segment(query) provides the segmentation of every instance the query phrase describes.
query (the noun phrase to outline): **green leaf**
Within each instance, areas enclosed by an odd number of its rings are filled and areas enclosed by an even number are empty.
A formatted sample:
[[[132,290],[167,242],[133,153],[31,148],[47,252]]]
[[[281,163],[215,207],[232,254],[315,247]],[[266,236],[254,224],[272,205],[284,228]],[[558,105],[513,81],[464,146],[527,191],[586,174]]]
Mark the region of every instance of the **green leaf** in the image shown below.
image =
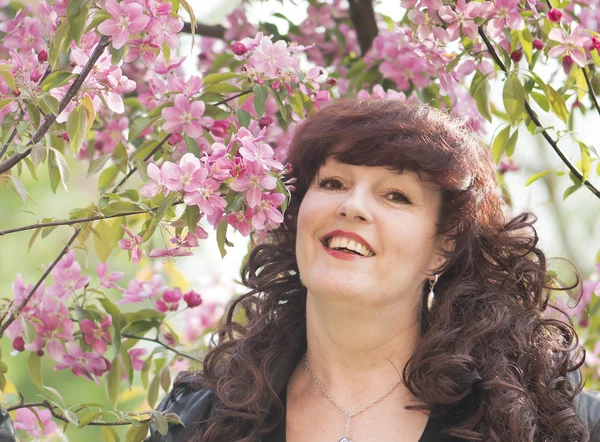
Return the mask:
[[[55,98],[48,94],[44,94],[40,99],[40,106],[45,113],[57,115],[59,110],[59,101]]]
[[[583,182],[588,181],[590,173],[591,167],[591,162],[589,149],[586,144],[582,142],[578,142],[580,148],[581,154],[581,158],[582,180]]]
[[[207,75],[203,79],[203,84],[205,87],[213,84],[218,83],[235,78],[239,78],[241,75],[235,73],[230,72],[226,73],[216,73]]]
[[[506,143],[505,147],[504,149],[507,156],[510,157],[513,155],[516,145],[518,138],[518,127],[512,134]]]
[[[492,116],[490,112],[489,99],[489,94],[490,88],[487,75],[483,74],[477,70],[470,87],[470,93],[476,104],[478,110],[483,117],[490,122],[492,122]]]
[[[581,184],[574,184],[566,189],[563,195],[563,200],[565,200],[576,191],[580,189],[582,187]]]
[[[509,74],[503,89],[503,100],[505,109],[513,125],[521,119],[523,113],[526,93],[520,81],[516,75]]]
[[[194,231],[198,223],[200,212],[199,207],[194,205],[195,206],[187,206],[185,212],[186,220],[189,231],[192,232]]]
[[[68,71],[58,71],[50,74],[40,85],[43,91],[47,92],[52,89],[66,85],[71,79],[77,76]]]
[[[123,201],[116,201],[118,202],[112,203],[101,210],[102,214],[108,216],[112,216],[117,214],[122,213],[137,211],[144,210],[144,208],[138,204],[133,202]]]
[[[12,102],[16,99],[14,98],[5,98],[7,99],[0,100],[0,111],[10,104]]]
[[[37,333],[36,329],[33,324],[29,321],[23,318],[22,317],[23,329],[23,338],[25,342],[29,344],[32,343],[35,339],[37,335]]]
[[[203,89],[204,92],[227,93],[238,93],[242,91],[239,87],[228,83],[217,83],[209,86]]]
[[[259,117],[263,117],[265,110],[265,104],[268,97],[268,89],[263,85],[256,84],[253,89],[254,95],[254,105],[256,112]]]
[[[48,147],[48,165],[51,182],[51,188],[55,194],[59,183],[61,183],[66,191],[67,189],[67,183],[69,179],[70,170],[66,161],[62,153],[52,147]]]
[[[507,126],[498,133],[494,139],[491,146],[492,150],[493,157],[496,164],[499,162],[505,149],[506,144],[510,134],[510,126]]]
[[[279,92],[272,89],[270,89],[271,93],[275,100],[278,106],[283,120],[287,122],[288,118],[288,112],[283,101]]]
[[[533,49],[532,42],[532,36],[527,26],[521,31],[516,31],[528,64],[531,65],[532,63],[532,53]]]
[[[150,427],[148,423],[144,423],[137,426],[132,425],[129,429],[126,434],[126,442],[141,442],[145,439],[147,434]]]
[[[111,154],[104,154],[97,158],[96,158],[90,162],[87,173],[87,177],[101,170],[109,159],[111,158]]]
[[[240,126],[246,127],[247,129],[249,125],[251,120],[251,117],[249,113],[241,109],[238,109],[237,112],[238,119]]]
[[[28,360],[28,364],[29,372],[31,379],[36,386],[37,386],[39,390],[43,391],[44,387],[43,385],[42,368],[42,364],[41,357],[35,352],[30,352]]]
[[[190,136],[185,133],[183,135],[184,140],[187,150],[187,152],[191,153],[196,157],[200,157],[200,152],[198,144],[195,139],[191,138]]]
[[[10,89],[15,89],[16,87],[15,79],[13,75],[8,69],[4,68],[0,69],[0,77],[2,77],[5,81],[5,82]]]
[[[540,107],[541,108],[547,113],[550,109],[550,105],[545,95],[535,91],[531,91],[530,95]]]
[[[144,117],[136,119],[130,127],[129,131],[128,142],[130,142],[136,138],[150,126],[157,122],[160,116],[154,117]]]
[[[98,180],[98,190],[102,193],[107,188],[113,185],[119,173],[119,169],[115,165],[111,165],[102,171]]]
[[[556,170],[547,170],[538,173],[532,176],[526,181],[525,186],[528,186],[539,179],[543,177],[552,173],[557,172]]]
[[[75,425],[79,425],[79,420],[77,415],[73,412],[69,410],[64,410],[64,416],[65,416],[67,420]]]
[[[111,231],[109,224],[104,220],[99,220],[95,227],[94,244],[96,253],[100,261],[104,263],[108,258],[113,248],[113,245]]]
[[[113,360],[111,364],[111,368],[109,372],[106,377],[106,386],[108,397],[113,406],[117,407],[116,406],[119,400],[120,394],[120,385],[121,379],[123,372],[122,366],[117,355]]]
[[[88,17],[89,6],[90,0],[70,0],[67,9],[67,19],[70,25],[70,32],[73,39],[78,43],[82,36]]]
[[[288,95],[288,101],[292,108],[292,109],[296,114],[302,118],[303,116],[303,108],[301,94],[299,90],[297,90],[294,95]]]
[[[93,412],[89,414],[88,414],[80,419],[78,427],[81,428],[85,427],[87,425],[91,422],[99,418],[105,414],[109,412],[106,411],[101,411],[97,412]]]
[[[58,62],[61,49],[66,37],[70,34],[69,29],[69,25],[68,20],[64,20],[60,26],[59,26],[54,34],[54,38],[51,41],[51,48],[49,52],[49,58],[48,60],[51,71],[55,71],[57,63]]]
[[[143,239],[144,242],[150,238],[154,232],[158,224],[164,217],[167,211],[175,202],[179,196],[174,193],[170,193],[165,200],[164,200],[156,211],[149,226],[144,234]]]
[[[152,409],[155,405],[158,397],[159,385],[159,376],[155,375],[150,384],[148,388],[147,402]]]
[[[28,197],[28,193],[24,184],[15,177],[11,175],[9,175],[10,180],[11,179],[14,189],[17,194],[22,200],[24,202],[26,202]]]
[[[102,426],[101,429],[101,434],[104,442],[120,442],[120,439],[118,434],[112,427],[108,426]]]
[[[55,396],[55,398],[59,400],[62,407],[63,408],[65,408],[65,404],[63,399],[59,392],[53,388],[52,387],[44,386],[43,389],[50,392],[51,393]]]
[[[166,436],[168,432],[168,422],[165,416],[160,412],[153,412],[152,415],[154,419],[154,423],[157,430],[161,435]]]
[[[225,250],[226,236],[228,224],[224,219],[219,225],[217,229],[217,242],[219,250],[221,254],[221,257],[224,258],[227,253],[226,248]]]
[[[569,117],[569,113],[562,95],[557,92],[552,86],[546,84],[547,97],[554,112],[562,121],[566,123]]]
[[[80,105],[75,108],[69,115],[66,125],[66,130],[69,137],[72,150],[76,153],[78,152],[87,134],[87,130],[86,130],[88,123],[86,110]]]
[[[166,366],[160,371],[159,378],[160,385],[164,392],[168,394],[171,384],[171,377],[168,365],[164,365]]]

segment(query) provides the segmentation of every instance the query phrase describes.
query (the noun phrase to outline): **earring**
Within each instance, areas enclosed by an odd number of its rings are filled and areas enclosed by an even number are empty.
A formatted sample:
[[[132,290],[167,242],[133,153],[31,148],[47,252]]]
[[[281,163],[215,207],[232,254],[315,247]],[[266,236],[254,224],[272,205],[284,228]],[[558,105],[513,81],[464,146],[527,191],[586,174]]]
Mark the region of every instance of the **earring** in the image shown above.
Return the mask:
[[[429,311],[431,310],[435,299],[435,295],[433,289],[436,284],[437,284],[439,277],[438,273],[435,276],[435,281],[432,282],[430,279],[429,283],[430,281],[430,291],[427,297],[427,307]]]

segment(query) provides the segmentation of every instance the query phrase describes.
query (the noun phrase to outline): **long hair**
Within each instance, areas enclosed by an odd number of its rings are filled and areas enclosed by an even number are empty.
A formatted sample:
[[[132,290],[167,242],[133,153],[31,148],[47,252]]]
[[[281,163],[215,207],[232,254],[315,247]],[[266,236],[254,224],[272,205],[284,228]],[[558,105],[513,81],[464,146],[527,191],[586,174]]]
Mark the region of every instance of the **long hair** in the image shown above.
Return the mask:
[[[450,418],[443,432],[467,440],[506,441],[586,441],[588,431],[573,409],[573,398],[582,389],[566,376],[584,363],[576,333],[570,324],[548,315],[551,287],[544,253],[537,246],[536,217],[527,211],[508,220],[489,149],[463,128],[461,121],[431,107],[393,100],[342,100],[334,102],[305,120],[295,133],[289,155],[295,187],[283,224],[264,242],[253,249],[242,270],[242,282],[251,290],[230,302],[203,365],[203,371],[183,378],[176,388],[211,388],[216,403],[210,420],[191,430],[196,440],[204,442],[234,441],[251,442],[274,429],[282,418],[283,406],[269,380],[269,363],[291,349],[305,333],[306,288],[300,283],[295,255],[296,224],[300,204],[317,171],[329,156],[347,164],[390,167],[396,170],[411,170],[440,187],[442,194],[442,204],[436,231],[451,240],[452,249],[439,251],[448,259],[436,270],[442,275],[436,287],[436,300],[430,312],[423,305],[420,343],[402,371],[406,386],[422,405],[407,406]],[[274,416],[267,404],[275,404]],[[471,410],[468,414],[455,412],[462,409]]]

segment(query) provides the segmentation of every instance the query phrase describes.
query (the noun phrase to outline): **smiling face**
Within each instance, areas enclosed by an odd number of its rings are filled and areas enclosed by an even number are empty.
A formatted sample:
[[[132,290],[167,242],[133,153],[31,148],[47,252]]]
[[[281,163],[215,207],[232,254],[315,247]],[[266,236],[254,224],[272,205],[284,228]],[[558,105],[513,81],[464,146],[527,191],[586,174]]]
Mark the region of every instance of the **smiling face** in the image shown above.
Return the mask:
[[[415,172],[407,171],[400,173],[383,167],[357,166],[341,163],[330,157],[318,172],[303,198],[299,211],[296,242],[297,263],[303,283],[312,295],[335,297],[382,306],[401,300],[415,306],[420,302],[420,293],[427,276],[442,262],[437,253],[436,221],[441,203],[440,191],[424,184]],[[362,242],[357,253],[337,249]],[[344,237],[355,241],[346,241]]]

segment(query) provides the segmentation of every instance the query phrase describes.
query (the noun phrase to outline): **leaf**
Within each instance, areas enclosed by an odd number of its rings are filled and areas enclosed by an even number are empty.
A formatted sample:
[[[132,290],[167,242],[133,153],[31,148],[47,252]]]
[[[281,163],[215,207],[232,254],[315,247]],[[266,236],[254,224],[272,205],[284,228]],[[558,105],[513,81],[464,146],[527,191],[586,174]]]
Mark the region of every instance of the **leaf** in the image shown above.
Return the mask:
[[[506,144],[510,134],[510,126],[507,126],[498,133],[494,139],[491,147],[494,160],[496,164],[499,162],[505,149]]]
[[[200,212],[199,207],[194,205],[195,206],[187,206],[185,212],[187,224],[189,231],[192,232],[194,231],[198,223]]]
[[[489,94],[490,88],[487,75],[485,75],[477,71],[470,86],[470,93],[476,104],[479,113],[490,122],[492,122],[492,116],[490,112],[489,99]]]
[[[1,70],[0,68],[0,77],[2,77],[5,81],[7,86],[11,89],[15,89],[16,87],[15,79],[12,73],[7,69],[2,68]]]
[[[219,225],[217,229],[217,244],[222,258],[226,257],[227,252],[225,248],[226,236],[228,224],[224,219]]]
[[[67,420],[75,425],[79,425],[79,420],[77,415],[73,412],[69,410],[64,410],[64,414]]]
[[[550,111],[550,105],[545,95],[535,91],[531,91],[530,95],[541,108],[546,112]]]
[[[303,112],[302,99],[300,95],[300,91],[297,90],[294,95],[289,95],[288,97],[288,101],[291,105],[292,109],[298,116],[303,117]]]
[[[9,176],[12,181],[14,188],[14,189],[17,194],[22,200],[24,202],[26,202],[28,197],[28,193],[24,185],[15,176],[9,175]]]
[[[251,117],[249,113],[241,109],[238,109],[237,112],[238,119],[240,126],[246,127],[247,129],[250,123]]]
[[[164,392],[168,394],[171,384],[171,377],[168,365],[164,365],[166,366],[160,371],[159,377],[160,385]]]
[[[111,364],[111,368],[109,372],[106,377],[106,386],[108,397],[113,406],[117,407],[116,406],[119,400],[120,394],[120,385],[121,379],[123,372],[122,366],[117,355],[113,360]]]
[[[112,165],[103,170],[98,180],[98,189],[101,193],[107,188],[114,184],[115,180],[119,173],[119,169],[114,165]]]
[[[111,157],[111,154],[104,154],[99,157],[92,160],[89,165],[87,173],[87,177],[101,170],[107,162]]]
[[[89,32],[93,29],[97,28],[101,23],[110,18],[111,18],[110,14],[107,11],[103,10],[97,10],[93,15],[91,21],[87,27],[85,31],[85,33]]]
[[[61,405],[62,405],[62,408],[65,408],[64,400],[63,399],[59,392],[53,388],[48,386],[44,386],[43,389],[50,392],[51,393],[59,400]]]
[[[42,368],[42,364],[41,357],[35,352],[30,352],[28,360],[28,364],[29,372],[31,379],[36,386],[37,386],[39,390],[43,391],[44,387],[43,385]]]
[[[78,428],[82,428],[89,424],[91,422],[97,419],[107,413],[109,413],[106,411],[101,411],[97,412],[93,412],[81,418],[79,422]]]
[[[586,144],[582,142],[578,142],[580,148],[581,154],[581,158],[582,180],[583,182],[588,181],[590,173],[591,167],[591,162],[589,149]]]
[[[582,187],[580,184],[574,184],[566,189],[563,195],[563,200],[565,200],[576,191]]]
[[[210,85],[202,90],[205,92],[226,93],[238,93],[242,91],[239,87],[228,83],[218,83]]]
[[[113,303],[107,298],[98,297],[98,301],[102,306],[107,313],[111,315],[112,319],[113,327],[114,331],[113,340],[113,348],[115,352],[115,356],[119,352],[121,344],[121,313],[117,306]]]
[[[504,106],[512,124],[514,124],[520,120],[523,112],[526,93],[520,81],[516,75],[509,74],[503,89],[503,98]]]
[[[279,108],[281,115],[282,119],[287,122],[288,118],[288,113],[286,108],[278,91],[276,91],[272,89],[270,89],[270,91],[276,102]]]
[[[51,71],[55,71],[61,50],[62,45],[65,39],[69,33],[69,24],[67,20],[64,20],[60,26],[59,26],[54,34],[54,38],[50,40],[51,42],[51,48],[49,52],[49,58],[48,60]]]
[[[66,85],[71,79],[77,76],[68,71],[61,70],[56,72],[51,73],[40,85],[43,91],[47,92],[52,89]]]
[[[154,423],[157,430],[161,435],[166,436],[168,432],[168,422],[165,416],[160,412],[153,412],[152,415],[154,419]]]
[[[37,333],[36,329],[31,322],[23,318],[22,317],[23,329],[23,337],[24,341],[28,344],[32,343],[35,339],[37,335]]]
[[[126,434],[126,442],[141,442],[145,439],[147,434],[150,426],[147,422],[138,426],[131,426]]]
[[[164,217],[167,211],[175,202],[179,196],[174,193],[170,193],[165,200],[164,200],[156,211],[151,221],[149,226],[144,234],[143,239],[144,242],[150,238],[154,232],[158,224]]]
[[[159,385],[159,376],[155,375],[150,384],[148,388],[147,402],[152,409],[155,405],[158,397]]]
[[[527,26],[522,30],[517,32],[518,37],[522,47],[528,63],[530,66],[532,63],[532,52],[533,48],[532,43],[532,36]]]
[[[526,181],[525,186],[528,186],[539,179],[554,172],[558,172],[555,170],[547,170],[538,173],[532,176]]]
[[[261,118],[264,114],[266,101],[268,97],[268,89],[262,85],[256,84],[253,89],[254,95],[254,105],[257,115]]]
[[[178,0],[180,5],[183,7],[188,14],[190,18],[190,23],[196,24],[196,19],[193,8],[191,6],[187,1],[188,0]],[[192,41],[191,50],[193,50],[193,46],[195,39],[195,25],[194,25],[192,26],[191,27],[191,35]]]
[[[89,95],[86,94],[82,100],[81,105],[86,112],[87,119],[86,134],[92,127],[96,117],[96,113],[94,108],[93,103]]]
[[[16,99],[14,98],[5,98],[7,99],[0,100],[0,111],[2,110],[12,102]]]
[[[108,426],[102,426],[101,429],[101,434],[104,442],[120,442],[120,439],[118,434],[112,427]]]
[[[87,130],[86,129],[88,125],[87,116],[87,111],[80,105],[75,108],[69,115],[66,125],[66,130],[69,137],[72,150],[76,153],[78,152],[87,134]]]
[[[240,77],[240,75],[232,72],[225,73],[216,73],[207,75],[203,79],[203,85],[206,86],[213,84]]]
[[[507,156],[510,157],[513,155],[516,145],[518,138],[518,127],[512,134],[506,143],[505,147],[504,149]]]
[[[61,183],[66,191],[67,189],[67,183],[69,179],[70,170],[62,153],[52,147],[48,147],[48,165],[51,182],[51,188],[55,194],[59,183]]]
[[[569,117],[569,113],[562,95],[557,92],[552,86],[546,84],[547,97],[554,112],[562,121],[566,123]]]
[[[191,138],[190,136],[185,133],[183,135],[184,140],[187,150],[187,152],[191,153],[196,157],[201,157],[200,152],[198,144],[195,139]]]
[[[128,142],[129,142],[136,138],[150,126],[160,119],[160,115],[155,117],[144,117],[136,119],[130,127],[129,132]]]
[[[113,245],[111,231],[109,224],[104,220],[99,220],[96,224],[95,229],[94,242],[96,254],[101,262],[105,263],[113,248]]]
[[[83,33],[88,16],[89,4],[90,0],[70,0],[67,7],[67,19],[70,25],[70,32],[73,39],[78,43],[80,40]]]

